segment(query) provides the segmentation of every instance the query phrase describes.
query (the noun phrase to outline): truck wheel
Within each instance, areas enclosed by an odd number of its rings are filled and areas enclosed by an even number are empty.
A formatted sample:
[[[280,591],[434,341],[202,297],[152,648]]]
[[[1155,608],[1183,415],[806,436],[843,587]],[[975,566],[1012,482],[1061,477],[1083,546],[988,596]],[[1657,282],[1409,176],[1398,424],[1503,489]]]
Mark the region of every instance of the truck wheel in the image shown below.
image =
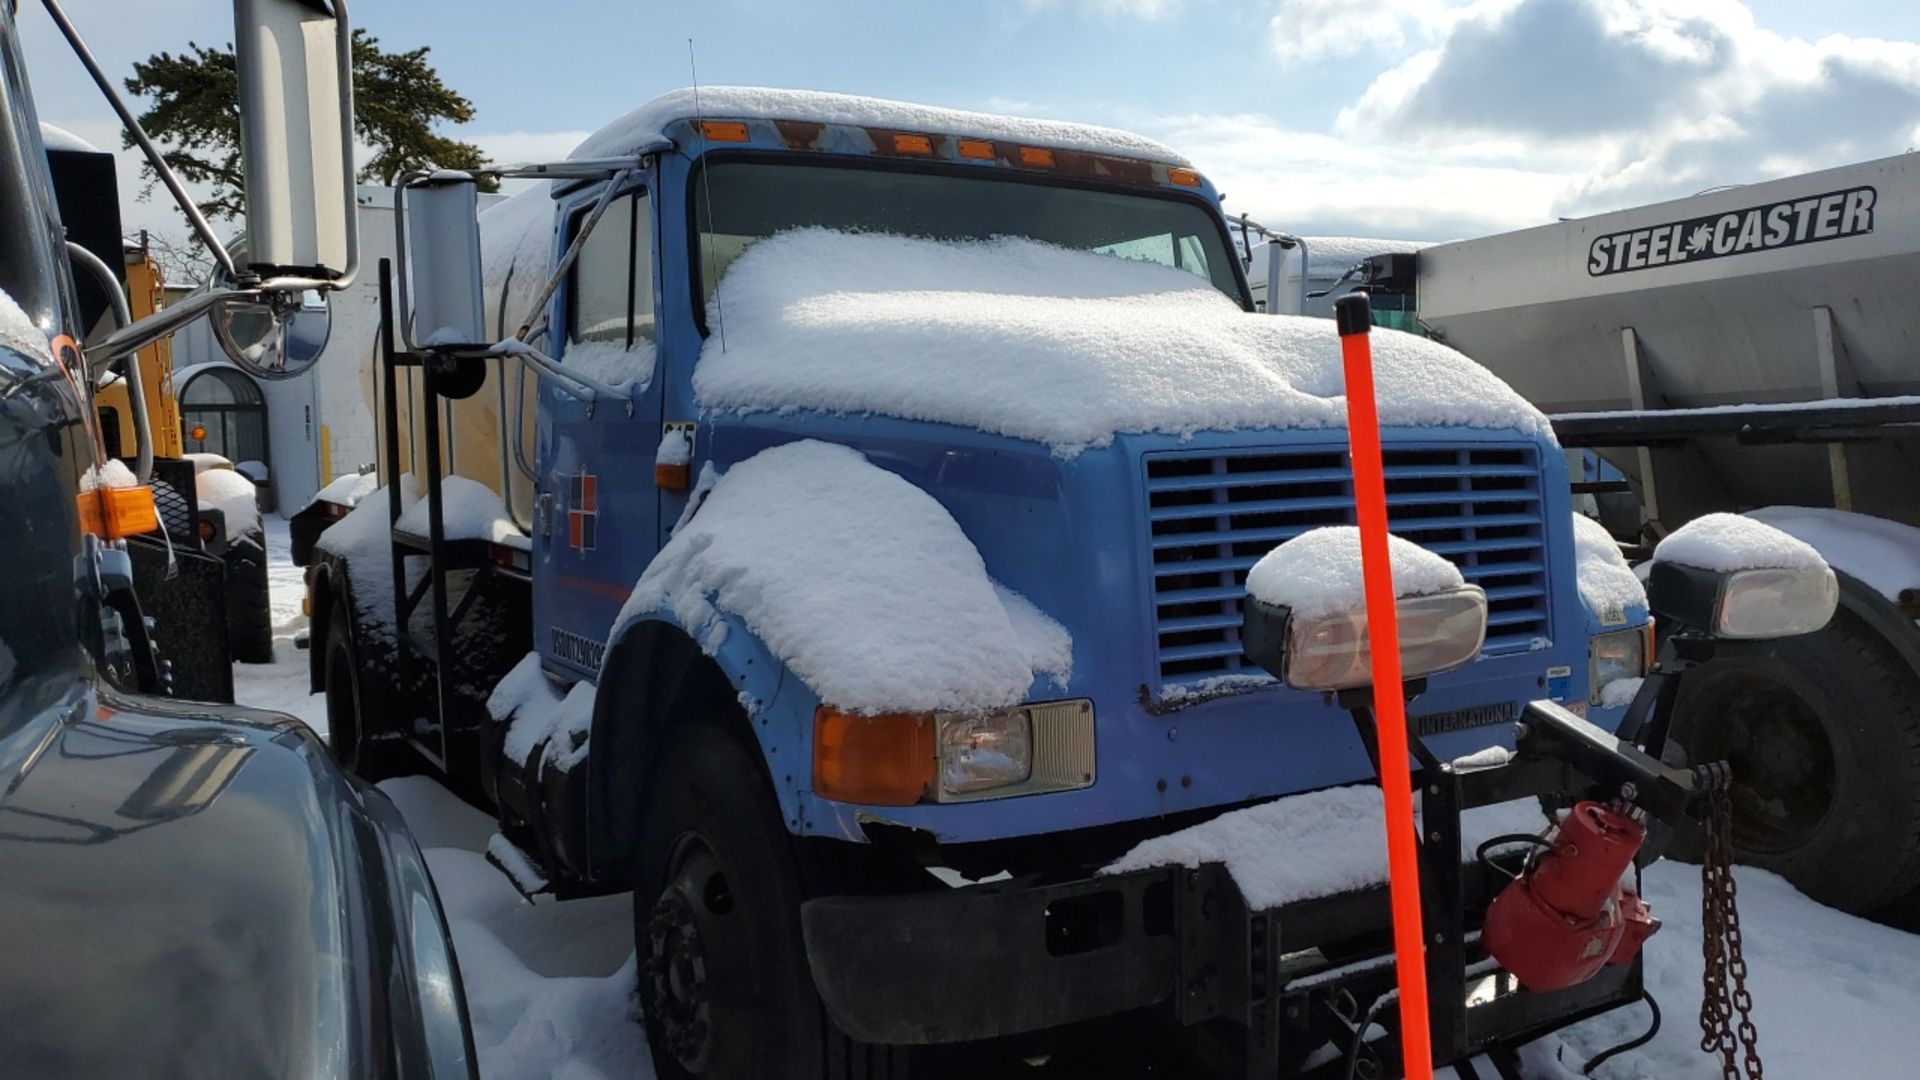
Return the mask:
[[[1734,842],[1743,862],[1778,872],[1815,900],[1854,914],[1875,915],[1920,886],[1920,703],[1914,677],[1868,629],[1843,611],[1822,632],[1780,641],[1719,644],[1714,660],[1685,675],[1675,711],[1674,734],[1693,762],[1728,759],[1733,765]]]
[[[635,939],[639,960],[639,996],[656,1075],[664,1080],[745,1080],[905,1077],[903,1049],[859,1046],[834,1029],[817,998],[803,948],[798,910],[803,896],[795,849],[754,752],[719,726],[694,722],[679,734],[654,773],[636,864]]]
[[[371,739],[369,723],[377,714],[367,707],[369,696],[365,691],[364,672],[358,661],[351,634],[351,604],[347,597],[339,595],[331,606],[325,634],[324,684],[329,733],[327,743],[342,768],[371,782],[404,773],[405,752],[393,743]]]
[[[244,663],[267,664],[273,662],[273,634],[266,549],[263,532],[254,531],[232,541],[224,557],[226,568],[226,598],[229,644],[234,659]]]

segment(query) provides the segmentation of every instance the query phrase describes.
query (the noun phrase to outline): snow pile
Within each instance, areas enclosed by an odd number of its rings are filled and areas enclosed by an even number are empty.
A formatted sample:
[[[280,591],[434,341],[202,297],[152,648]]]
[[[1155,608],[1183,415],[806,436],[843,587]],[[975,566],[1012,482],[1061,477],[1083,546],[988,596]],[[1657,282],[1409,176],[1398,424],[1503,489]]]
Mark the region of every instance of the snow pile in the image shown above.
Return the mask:
[[[443,537],[450,541],[476,539],[523,549],[530,547],[529,539],[507,516],[499,495],[479,482],[457,475],[449,475],[441,481]],[[429,502],[422,498],[404,510],[398,521],[398,527],[403,533],[421,537],[430,535]]]
[[[496,685],[486,705],[494,721],[510,723],[504,740],[503,755],[521,766],[529,764],[536,749],[545,744],[543,760],[565,771],[586,758],[586,737],[590,734],[595,687],[585,680],[575,684],[564,694],[545,673],[537,653],[530,652]]]
[[[1158,141],[1115,129],[1056,121],[1011,117],[837,93],[740,86],[705,86],[698,88],[698,114],[708,120],[783,119],[991,139],[1185,165],[1186,159]],[[572,160],[627,156],[668,140],[664,130],[674,122],[696,118],[694,90],[687,88],[672,91],[636,108],[588,137],[569,155]]]
[[[1631,610],[1646,611],[1647,605],[1644,587],[1621,553],[1618,545],[1599,522],[1576,512],[1572,516],[1578,588],[1584,605],[1605,626],[1624,625]]]
[[[232,468],[232,462],[220,454],[208,452],[197,452],[182,455],[183,459],[192,464],[196,475],[201,474],[213,469]]]
[[[684,426],[668,426],[663,430],[662,437],[656,449],[655,464],[666,466],[687,466],[691,464],[693,453],[693,437],[691,428]]]
[[[1256,563],[1249,573],[1246,584],[1249,595],[1266,603],[1289,608],[1297,616],[1308,618],[1361,609],[1366,601],[1358,528],[1351,526],[1331,526],[1311,530],[1276,547]],[[1457,566],[1399,536],[1388,535],[1388,547],[1396,598],[1427,595],[1462,586],[1465,582]]]
[[[351,597],[363,629],[378,642],[391,647],[396,641],[397,614],[395,606],[390,521],[386,489],[381,487],[363,497],[351,512],[323,532],[314,547],[348,564]],[[420,501],[418,479],[411,474],[403,474],[400,487],[403,512]]]
[[[1920,1014],[1920,937],[1818,906],[1773,873],[1739,865],[1735,873],[1759,1049],[1770,1076],[1801,1078],[1911,1076],[1920,1040],[1914,1017]],[[1645,897],[1665,926],[1644,945],[1646,984],[1664,1012],[1664,1026],[1651,1044],[1608,1061],[1593,1073],[1596,1080],[1720,1080],[1719,1058],[1701,1051],[1697,1016],[1701,1002],[1701,898],[1698,868],[1664,860],[1645,871]],[[1579,1068],[1594,1054],[1646,1031],[1647,1007],[1636,1003],[1559,1032],[1558,1041],[1566,1043],[1559,1080],[1581,1080]]]
[[[650,384],[655,368],[655,349],[652,341],[637,340],[631,350],[617,342],[569,342],[560,358],[561,367],[574,371],[623,393],[636,394],[645,391]]]
[[[1920,528],[1868,515],[1823,508],[1777,506],[1751,511],[1748,516],[1787,533],[1815,547],[1833,567],[1855,577],[1896,603],[1903,591],[1920,588]]]
[[[1144,841],[1100,872],[1109,875],[1174,864],[1194,869],[1206,863],[1224,863],[1251,907],[1259,909],[1361,889],[1383,883],[1387,878],[1383,799],[1379,787],[1364,785],[1325,789],[1227,813],[1202,824]],[[1462,850],[1468,858],[1481,842],[1504,833],[1539,833],[1547,824],[1535,799],[1521,799],[1465,811],[1462,817]]]
[[[0,288],[0,348],[7,348],[24,356],[44,361],[50,357],[49,338],[4,290]]]
[[[245,476],[229,468],[210,468],[195,477],[196,496],[201,508],[219,510],[224,517],[227,537],[232,540],[259,530],[258,486]]]
[[[365,497],[380,489],[377,475],[373,473],[343,475],[336,478],[321,488],[313,497],[309,504],[327,502],[353,507],[358,505]]]
[[[710,652],[725,639],[719,610],[734,614],[826,703],[857,712],[983,710],[1019,703],[1039,672],[1065,685],[1072,650],[1065,630],[1021,599],[1011,612],[972,543],[942,506],[925,492],[846,447],[805,440],[764,451],[721,475],[696,516],[683,523],[638,581],[615,630],[652,611],[667,607]]]
[[[1759,568],[1800,569],[1826,568],[1826,563],[1815,548],[1781,530],[1749,517],[1727,513],[1714,513],[1697,518],[1664,538],[1655,548],[1654,559],[1717,573]]]
[[[91,466],[81,474],[79,483],[81,492],[91,491],[101,488],[128,488],[137,486],[137,481],[131,469],[120,460],[109,458],[97,465]]]
[[[1186,271],[1009,237],[979,242],[949,242],[801,228],[760,241],[733,262],[724,279],[727,348],[710,336],[694,374],[695,393],[706,408],[739,411],[811,409],[949,423],[1044,443],[1066,457],[1130,432],[1191,433],[1252,428],[1343,428],[1346,421],[1340,346],[1330,321],[1251,314]],[[1548,421],[1500,380],[1451,348],[1408,334],[1381,329],[1372,335],[1380,416],[1384,424],[1500,429],[1551,438]]]
[[[559,902],[545,896],[530,904],[486,857],[496,823],[423,776],[382,781],[379,787],[400,809],[425,856],[452,935],[471,1021],[480,1075],[493,1080],[647,1080],[652,1076],[644,1029],[635,1021],[632,898],[627,894]]]

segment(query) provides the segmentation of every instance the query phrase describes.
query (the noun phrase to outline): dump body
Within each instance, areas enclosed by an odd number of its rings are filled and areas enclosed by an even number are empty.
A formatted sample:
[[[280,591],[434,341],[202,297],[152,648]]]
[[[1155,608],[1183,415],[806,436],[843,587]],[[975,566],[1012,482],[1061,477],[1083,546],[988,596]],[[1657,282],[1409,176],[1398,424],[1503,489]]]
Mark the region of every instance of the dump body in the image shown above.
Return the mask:
[[[1473,356],[1550,414],[1681,409],[1901,397],[1920,393],[1911,347],[1920,330],[1910,284],[1920,272],[1920,161],[1908,154],[1480,239],[1435,245],[1419,252],[1418,315],[1431,333]],[[1650,466],[1655,516],[1671,529],[1704,512],[1774,505],[1832,506],[1920,524],[1914,464],[1920,434],[1876,423],[1872,442],[1846,444],[1840,500],[1827,445],[1766,445],[1724,437],[1695,439],[1682,448],[1667,440],[1648,455],[1626,445],[1599,450],[1644,489]]]

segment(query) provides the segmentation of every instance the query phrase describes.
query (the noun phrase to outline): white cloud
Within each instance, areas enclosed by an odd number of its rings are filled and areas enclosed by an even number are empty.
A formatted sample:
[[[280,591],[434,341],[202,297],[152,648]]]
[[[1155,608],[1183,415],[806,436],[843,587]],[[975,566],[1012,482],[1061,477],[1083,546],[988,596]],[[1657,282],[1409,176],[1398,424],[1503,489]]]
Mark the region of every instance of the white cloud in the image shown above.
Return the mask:
[[[1396,53],[1440,34],[1454,15],[1455,5],[1445,0],[1380,0],[1362,5],[1351,0],[1281,0],[1268,25],[1268,45],[1284,65],[1350,57],[1364,53]]]
[[[1741,0],[1520,0],[1462,12],[1426,50],[1400,59],[1339,115],[1334,129],[1347,137],[1420,146],[1440,163],[1490,159],[1531,170],[1559,171],[1565,184],[1553,207],[1560,214],[1586,213],[1899,152],[1911,146],[1920,123],[1920,44],[1831,36],[1812,43],[1765,30]]]
[[[1361,142],[1326,133],[1292,129],[1265,115],[1190,115],[1135,119],[1133,125],[1183,150],[1224,194],[1229,215],[1245,212],[1265,225],[1311,234],[1364,235],[1440,240],[1523,227],[1546,219],[1567,178],[1562,174],[1510,162],[1438,161],[1424,147]]]
[[[1434,239],[1479,234],[1685,195],[1720,184],[1749,182],[1903,152],[1920,143],[1920,43],[1832,35],[1813,42],[1766,30],[1744,0],[1379,0],[1361,7],[1344,0],[1278,0],[1269,27],[1269,45],[1284,65],[1319,64],[1326,73],[1376,65],[1370,86],[1342,109],[1329,130],[1312,130],[1265,115],[1133,117],[1131,122],[1186,152],[1229,197],[1229,212],[1245,211],[1275,227]]]

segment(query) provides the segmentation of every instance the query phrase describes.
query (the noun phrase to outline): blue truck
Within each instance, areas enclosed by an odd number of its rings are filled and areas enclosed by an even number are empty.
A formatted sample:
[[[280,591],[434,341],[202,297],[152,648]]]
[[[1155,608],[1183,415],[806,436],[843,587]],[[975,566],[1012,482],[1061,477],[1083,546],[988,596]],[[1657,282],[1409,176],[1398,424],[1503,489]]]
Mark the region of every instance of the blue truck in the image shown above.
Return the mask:
[[[1287,685],[1242,637],[1246,572],[1281,541],[1354,517],[1344,424],[1261,409],[1046,435],[1109,387],[1086,381],[1056,399],[1005,401],[1031,373],[985,357],[1025,348],[1024,296],[1000,296],[1011,322],[982,338],[913,251],[1035,254],[1052,294],[1101,305],[1086,332],[1129,349],[1128,289],[1059,275],[1178,274],[1237,319],[1254,308],[1213,186],[1172,150],[1123,133],[809,93],[711,88],[667,95],[590,138],[569,161],[504,171],[539,183],[478,219],[485,261],[451,288],[484,293],[484,327],[441,333],[427,232],[410,233],[415,266],[397,268],[374,378],[382,414],[384,489],[295,518],[309,566],[313,688],[326,694],[335,753],[366,775],[427,763],[501,821],[493,855],[526,888],[566,896],[634,890],[640,1002],[661,1076],[894,1075],[919,1048],[1060,1031],[1098,1018],[1151,1016],[1220,1045],[1248,1076],[1398,1068],[1390,1000],[1385,893],[1380,882],[1258,910],[1217,863],[1099,873],[1138,844],[1271,800],[1375,780],[1366,709],[1349,693]],[[1477,942],[1498,862],[1460,855],[1460,808],[1535,794],[1567,802],[1597,788],[1660,818],[1686,819],[1699,776],[1658,764],[1661,735],[1615,740],[1625,705],[1598,709],[1599,685],[1656,669],[1644,599],[1596,612],[1582,603],[1565,458],[1543,425],[1450,423],[1389,423],[1384,442],[1393,530],[1447,559],[1485,596],[1484,644],[1470,664],[1417,682],[1410,710],[1428,816],[1437,1053],[1452,1063],[1519,1043],[1640,996],[1637,962],[1546,993],[1501,978]],[[959,537],[1015,628],[1071,660],[1033,666],[1006,701],[970,712],[940,704],[978,700],[965,663],[948,695],[892,670],[900,709],[834,678],[835,648],[885,663],[975,610],[939,588],[902,596],[877,623],[812,602],[807,577],[840,542],[858,580],[862,529],[842,530],[854,488],[951,522],[924,535],[876,519],[865,532],[907,536],[907,558]],[[943,370],[920,398],[887,391],[901,365],[857,366],[877,333],[900,359],[981,357],[978,376]],[[413,228],[439,228],[462,176],[404,177]],[[788,384],[734,380],[778,324],[795,332]],[[1287,331],[1316,349],[1334,350],[1332,324],[1289,319]],[[801,294],[754,291],[783,251]],[[804,335],[844,317],[864,328],[864,345]],[[1627,723],[1658,731],[1656,672]],[[1483,770],[1450,764],[1493,744],[1518,753]],[[1485,395],[1464,364],[1454,403]]]

